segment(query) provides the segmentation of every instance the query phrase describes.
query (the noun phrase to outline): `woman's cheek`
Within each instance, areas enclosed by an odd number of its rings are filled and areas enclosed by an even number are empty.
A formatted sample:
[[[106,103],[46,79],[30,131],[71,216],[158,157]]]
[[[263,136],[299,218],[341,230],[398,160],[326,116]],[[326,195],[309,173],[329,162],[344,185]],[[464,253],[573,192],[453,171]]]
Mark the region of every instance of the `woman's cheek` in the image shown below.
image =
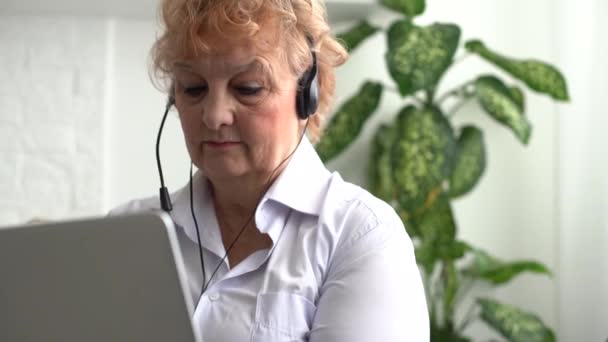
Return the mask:
[[[196,131],[195,133],[196,127],[195,122],[191,116],[181,115],[179,116],[182,130],[187,147],[192,157],[195,157],[192,154],[196,152],[197,148],[196,144],[197,142],[196,135],[197,137]]]

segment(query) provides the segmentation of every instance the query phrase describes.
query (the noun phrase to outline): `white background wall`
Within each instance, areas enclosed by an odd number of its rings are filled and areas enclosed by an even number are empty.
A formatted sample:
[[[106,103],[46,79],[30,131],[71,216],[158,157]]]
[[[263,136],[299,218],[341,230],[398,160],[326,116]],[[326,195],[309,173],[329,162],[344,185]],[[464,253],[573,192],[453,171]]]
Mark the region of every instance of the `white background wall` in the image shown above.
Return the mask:
[[[69,215],[88,215],[99,213],[103,206],[101,194],[103,190],[101,177],[103,141],[102,133],[104,90],[106,77],[105,66],[106,37],[105,20],[97,19],[38,17],[13,17],[1,16],[0,21],[0,195],[0,225],[15,223],[34,217],[60,218]]]
[[[608,165],[602,123],[608,123],[604,106],[607,48],[601,45],[608,25],[599,19],[608,17],[608,6],[600,0],[566,1],[429,0],[427,12],[419,22],[455,22],[461,26],[464,39],[478,37],[495,49],[517,57],[535,57],[559,65],[568,77],[573,103],[557,106],[545,97],[528,93],[527,112],[534,128],[530,144],[526,148],[517,142],[512,133],[485,116],[475,105],[466,106],[456,117],[457,123],[474,123],[484,129],[488,151],[488,168],[480,185],[469,195],[455,202],[456,216],[462,238],[505,259],[533,258],[550,265],[556,276],[552,279],[527,275],[493,292],[480,288],[475,289],[474,294],[488,294],[538,313],[566,341],[604,341],[608,335],[606,322],[608,302],[608,216]],[[147,71],[148,52],[156,33],[156,22],[146,14],[139,17],[82,17],[35,13],[0,13],[0,105],[0,193],[9,194],[0,198],[0,225],[22,222],[34,216],[60,218],[103,213],[128,199],[154,194],[159,190],[154,153],[154,141],[166,99],[149,82]],[[383,62],[385,39],[379,34],[362,45],[347,64],[338,70],[338,103],[356,90],[365,77],[391,83]],[[398,96],[386,91],[378,115],[369,122],[360,139],[329,167],[340,170],[346,179],[363,184],[366,167],[344,167],[361,164],[368,154],[367,144],[378,122],[391,120],[402,104]],[[161,152],[167,184],[173,191],[187,182],[188,163],[177,118],[174,112],[166,124]],[[495,70],[472,57],[449,72],[441,87],[446,90],[482,72]],[[468,332],[480,341],[496,336],[481,324],[474,324]],[[389,20],[383,10],[371,13],[371,21],[386,26]],[[347,24],[335,24],[336,30]]]
[[[601,0],[589,0],[578,2],[560,0],[556,41],[558,45],[559,61],[570,78],[573,101],[571,105],[560,109],[557,135],[558,139],[559,163],[557,167],[559,198],[556,214],[558,225],[559,243],[557,247],[560,276],[558,285],[559,314],[564,340],[604,341],[608,339],[608,263],[608,141],[606,134],[608,123],[608,111],[606,107],[608,68],[608,47],[605,43],[608,30],[608,2]]]

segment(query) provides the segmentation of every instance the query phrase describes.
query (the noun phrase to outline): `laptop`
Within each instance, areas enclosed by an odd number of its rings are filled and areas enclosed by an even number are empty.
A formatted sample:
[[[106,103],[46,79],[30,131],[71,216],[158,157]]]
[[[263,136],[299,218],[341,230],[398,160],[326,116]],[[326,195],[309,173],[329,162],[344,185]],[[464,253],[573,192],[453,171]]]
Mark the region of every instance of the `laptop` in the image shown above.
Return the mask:
[[[110,342],[165,342],[169,341],[200,342],[200,338],[192,323],[193,305],[191,297],[187,295],[186,278],[175,229],[170,217],[164,213],[143,214],[89,219],[16,227],[0,228],[0,341],[15,342]]]

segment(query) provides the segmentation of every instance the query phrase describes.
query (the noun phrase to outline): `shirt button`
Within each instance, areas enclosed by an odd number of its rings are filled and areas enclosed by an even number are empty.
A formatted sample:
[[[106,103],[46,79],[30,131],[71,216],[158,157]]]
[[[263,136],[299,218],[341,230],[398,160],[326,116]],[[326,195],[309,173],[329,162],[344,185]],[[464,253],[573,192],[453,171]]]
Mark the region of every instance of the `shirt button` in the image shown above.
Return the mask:
[[[210,294],[209,295],[208,297],[210,301],[216,301],[218,300],[220,296],[219,293],[215,292],[214,292]]]

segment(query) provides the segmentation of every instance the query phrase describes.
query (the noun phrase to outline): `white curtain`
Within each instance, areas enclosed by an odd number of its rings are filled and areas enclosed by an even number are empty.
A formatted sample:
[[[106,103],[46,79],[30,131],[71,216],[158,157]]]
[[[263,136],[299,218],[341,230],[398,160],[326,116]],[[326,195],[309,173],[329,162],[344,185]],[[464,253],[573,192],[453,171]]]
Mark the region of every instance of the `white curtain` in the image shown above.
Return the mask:
[[[560,341],[607,341],[608,335],[608,109],[608,0],[559,0],[559,17],[556,35],[560,66],[568,78],[572,100],[570,104],[560,106],[557,137],[558,193],[557,211],[559,227],[557,252],[558,262],[557,276],[558,280],[558,332]]]

